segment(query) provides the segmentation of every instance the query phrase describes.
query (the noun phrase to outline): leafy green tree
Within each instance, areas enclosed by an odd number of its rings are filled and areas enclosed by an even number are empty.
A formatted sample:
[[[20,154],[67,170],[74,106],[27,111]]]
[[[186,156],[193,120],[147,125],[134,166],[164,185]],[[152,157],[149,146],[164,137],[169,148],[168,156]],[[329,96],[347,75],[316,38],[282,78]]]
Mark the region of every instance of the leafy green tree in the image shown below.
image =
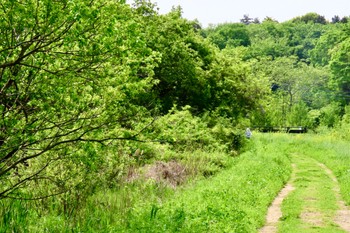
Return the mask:
[[[339,87],[340,91],[341,98],[346,104],[350,103],[350,39],[348,38],[336,46],[334,50],[332,51],[332,55],[330,65],[332,71],[333,77],[333,82]]]
[[[274,59],[278,57],[287,56],[291,55],[292,50],[288,45],[288,41],[286,37],[286,33],[282,24],[279,23],[272,20],[266,20],[262,22],[264,23],[258,25],[252,24],[247,27],[251,41],[251,45],[249,46],[249,50],[247,56],[248,59],[262,57],[266,56],[270,57]]]
[[[79,172],[86,166],[92,168],[96,165],[93,161],[98,157],[96,143],[102,146],[115,140],[134,139],[136,134],[140,113],[144,112],[137,102],[153,85],[151,78],[156,55],[151,53],[142,40],[137,21],[129,19],[135,17],[128,5],[114,1],[73,1],[27,0],[1,2],[0,16],[0,102],[0,198],[11,197],[39,198],[61,193],[83,184],[83,178]]]
[[[337,24],[333,25],[332,25],[326,29],[326,31],[317,41],[314,48],[310,51],[310,57],[311,61],[314,65],[321,66],[325,66],[329,64],[331,58],[331,54],[332,50],[337,44],[341,42],[348,37],[347,32],[347,26]]]
[[[267,16],[266,16],[263,21],[263,23],[269,22],[273,22],[278,23],[278,21],[271,17]]]
[[[295,23],[287,22],[283,24],[287,41],[287,43],[291,50],[292,55],[298,56],[299,60],[309,63],[310,61],[310,52],[315,46],[318,40],[327,29],[328,25],[319,24],[313,23]]]
[[[147,38],[147,46],[160,57],[154,70],[154,79],[157,84],[152,89],[154,100],[160,111],[164,114],[168,112],[175,104],[180,107],[190,105],[194,111],[201,112],[205,109],[210,109],[213,104],[213,88],[216,84],[209,74],[209,71],[215,59],[216,48],[203,38],[198,32],[197,23],[182,18],[181,13],[181,9],[175,7],[169,14],[149,17],[143,25],[143,29]]]
[[[306,109],[320,108],[328,104],[331,100],[331,94],[328,85],[330,74],[326,69],[316,68],[308,65],[302,62],[298,62],[297,57],[281,57],[274,60],[260,60],[258,64],[258,69],[265,73],[270,79],[270,84],[273,95],[262,105],[263,111],[259,109],[255,116],[256,119],[260,119],[258,125],[263,126],[267,124],[260,120],[264,119],[275,126],[284,126],[287,124],[306,123],[308,118],[307,114],[302,114],[298,117],[296,114],[303,112],[305,113]],[[260,115],[265,113],[265,117]]]
[[[308,126],[309,128],[309,123],[310,121],[308,116],[309,108],[306,104],[305,102],[300,102],[298,103],[293,105],[289,112],[287,116],[287,125],[290,126]]]
[[[338,124],[341,119],[340,114],[342,109],[339,103],[335,102],[333,102],[328,105],[327,105],[320,109],[320,125],[328,127],[331,127],[329,128],[336,126],[336,124]]]
[[[308,13],[304,15],[299,17],[294,18],[292,21],[298,23],[298,22],[309,23],[327,24],[327,22],[324,16],[322,16],[316,13]]]
[[[219,115],[224,116],[232,117],[236,119],[244,118],[256,108],[260,105],[260,101],[269,93],[269,83],[265,74],[254,68],[255,66],[255,61],[248,62],[244,61],[245,52],[246,48],[242,47],[232,48],[222,50],[221,54],[217,56],[217,63],[211,72],[217,78],[215,78],[217,85],[216,98]]]
[[[309,62],[310,58],[310,52],[315,46],[320,36],[329,29],[328,25],[309,23],[307,24],[298,22],[289,22],[281,23],[271,20],[265,20],[263,23],[258,25],[252,24],[247,27],[251,41],[250,50],[250,58],[253,57],[269,56],[273,59],[277,57],[296,55],[301,61]]]
[[[349,22],[350,17],[344,16],[340,21],[340,22],[345,24]]]
[[[240,23],[224,23],[226,24],[221,24],[211,28],[206,29],[202,32],[204,36],[208,38],[216,45],[221,49],[223,49],[227,47],[248,46],[251,44],[249,36],[247,29],[245,25]]]

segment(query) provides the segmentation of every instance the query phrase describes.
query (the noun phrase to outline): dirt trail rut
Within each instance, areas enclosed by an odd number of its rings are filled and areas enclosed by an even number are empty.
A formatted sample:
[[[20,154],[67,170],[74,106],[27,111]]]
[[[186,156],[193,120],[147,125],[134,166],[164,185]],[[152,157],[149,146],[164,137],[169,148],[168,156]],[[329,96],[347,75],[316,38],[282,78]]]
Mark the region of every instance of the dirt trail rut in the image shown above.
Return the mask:
[[[264,227],[260,229],[259,233],[268,233],[277,232],[277,224],[279,220],[282,216],[281,205],[285,197],[287,197],[290,192],[294,190],[294,188],[289,182],[280,192],[278,195],[272,203],[268,210],[266,218],[266,223]]]
[[[319,166],[325,170],[325,171],[335,184],[334,191],[336,195],[337,201],[339,208],[335,217],[334,222],[339,225],[342,229],[348,232],[350,232],[350,208],[346,206],[344,202],[341,198],[339,185],[337,180],[335,176],[331,170],[323,164],[319,163],[318,164]]]
[[[284,199],[295,189],[293,186],[293,182],[295,179],[295,175],[297,167],[293,163],[293,171],[292,176],[288,184],[282,189],[269,208],[267,213],[265,226],[258,231],[261,233],[274,233],[278,231],[278,224],[282,216],[281,205]],[[314,167],[324,171],[333,183],[333,190],[337,201],[338,209],[334,218],[329,220],[333,222],[346,232],[350,232],[350,207],[346,206],[340,195],[340,190],[338,182],[336,178],[330,169],[323,164],[316,162]],[[299,217],[302,221],[312,225],[315,227],[323,227],[322,214],[316,211],[311,212],[305,212],[301,213]],[[306,197],[304,198],[309,202],[316,201]]]
[[[289,194],[291,192],[295,189],[292,185],[291,182],[295,178],[294,171],[297,165],[293,164],[292,163],[293,172],[292,172],[290,181],[284,187],[279,193],[275,199],[270,206],[267,213],[265,226],[263,227],[258,231],[261,233],[272,233],[277,232],[277,225],[279,220],[282,216],[281,205],[283,201]]]

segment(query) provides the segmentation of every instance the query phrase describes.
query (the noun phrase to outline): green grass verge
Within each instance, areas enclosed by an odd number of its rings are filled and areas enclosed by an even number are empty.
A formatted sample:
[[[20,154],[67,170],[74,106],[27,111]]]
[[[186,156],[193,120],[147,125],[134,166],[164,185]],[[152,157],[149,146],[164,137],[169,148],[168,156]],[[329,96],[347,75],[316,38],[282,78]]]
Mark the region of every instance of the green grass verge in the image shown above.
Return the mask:
[[[332,135],[283,135],[275,136],[276,140],[281,140],[282,136],[290,141],[286,152],[290,154],[292,162],[297,165],[292,183],[296,189],[284,200],[282,206],[283,218],[279,225],[279,232],[330,232],[334,233],[339,232],[344,232],[334,222],[334,217],[338,208],[334,191],[333,189],[335,184],[327,174],[324,169],[320,167],[318,163],[323,163],[335,174],[340,186],[342,197],[349,206],[350,196],[350,143],[348,142],[333,138]]]
[[[308,168],[313,159],[322,162],[333,171],[339,182],[343,199],[350,205],[350,155],[349,142],[336,140],[331,136],[311,135],[255,134],[253,139],[249,143],[246,151],[238,157],[229,159],[219,154],[210,154],[203,152],[194,155],[184,154],[181,160],[187,162],[192,170],[201,172],[203,177],[174,190],[153,181],[126,183],[118,189],[108,189],[102,192],[91,194],[84,206],[77,206],[74,214],[63,215],[56,209],[61,208],[59,201],[43,202],[32,202],[4,200],[0,202],[0,232],[255,232],[264,224],[267,208],[278,192],[291,176],[291,159],[295,162],[295,155],[306,154],[307,158],[299,164],[295,184],[299,191],[292,192],[284,202],[283,206],[284,216],[280,232],[302,232],[306,229],[299,217],[301,212],[307,208],[319,208],[330,209],[329,215],[334,213],[334,197],[328,192],[331,188],[327,183],[327,177],[321,172],[314,168]],[[338,232],[338,228],[328,222],[323,228],[310,228],[310,232]],[[322,201],[315,206],[306,204],[302,197],[306,195],[321,196]],[[311,183],[324,188],[317,191],[305,188]],[[46,202],[53,205],[43,207]],[[212,176],[207,179],[203,178],[208,175]]]
[[[174,194],[171,199],[164,202],[157,202],[147,203],[134,208],[130,213],[127,221],[112,229],[116,231],[129,232],[254,232],[264,224],[266,211],[275,196],[289,178],[291,170],[290,160],[284,152],[286,141],[282,140],[271,143],[273,138],[257,136],[252,143],[252,150],[245,152],[238,158],[234,159],[233,164],[230,168],[209,179],[200,181],[194,185]]]
[[[338,207],[334,189],[334,183],[324,170],[324,169],[319,166],[317,161],[307,156],[305,153],[292,156],[292,162],[296,164],[295,177],[292,181],[292,184],[296,189],[283,201],[282,208],[283,215],[282,220],[279,225],[279,232],[287,233],[302,232],[330,232],[334,233],[339,232],[344,232],[339,227],[334,224],[334,218]]]
[[[209,158],[196,156],[188,159],[192,162],[196,162],[199,170],[215,174],[208,178],[198,179],[182,187],[175,190],[152,181],[127,183],[118,189],[113,189],[91,195],[84,206],[80,206],[72,215],[66,215],[58,214],[55,206],[48,207],[47,211],[36,211],[34,206],[41,203],[29,204],[18,202],[16,207],[11,207],[13,202],[9,201],[2,202],[12,214],[5,222],[0,223],[0,232],[131,232],[254,232],[264,224],[266,212],[269,205],[289,178],[291,171],[291,162],[286,152],[289,146],[288,139],[282,138],[277,140],[271,135],[261,135],[257,134],[249,143],[247,151],[238,157],[233,157],[226,161],[222,160],[219,155],[212,154],[216,158],[209,165],[203,161]],[[227,167],[220,172],[219,167]],[[51,203],[60,204],[53,200]],[[195,168],[193,163],[191,168]]]
[[[345,201],[347,205],[350,205],[350,141],[346,141],[336,138],[331,135],[304,135],[302,136],[294,137],[294,143],[300,151],[302,151],[309,156],[326,165],[330,169],[332,170],[338,181],[340,185],[341,193],[342,197]]]

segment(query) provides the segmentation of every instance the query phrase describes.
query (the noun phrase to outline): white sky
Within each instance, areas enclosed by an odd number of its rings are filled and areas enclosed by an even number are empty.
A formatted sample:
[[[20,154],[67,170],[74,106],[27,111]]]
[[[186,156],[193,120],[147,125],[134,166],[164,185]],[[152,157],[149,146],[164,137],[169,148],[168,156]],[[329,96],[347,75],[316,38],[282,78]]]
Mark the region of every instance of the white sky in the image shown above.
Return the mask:
[[[183,9],[183,17],[191,20],[196,19],[205,27],[211,24],[215,24],[229,22],[238,22],[246,14],[253,18],[259,18],[261,21],[267,16],[282,22],[310,12],[314,12],[324,16],[329,21],[334,15],[345,16],[350,16],[350,0],[151,0],[152,2],[156,2],[160,13],[166,13],[170,11],[172,7],[180,5]]]

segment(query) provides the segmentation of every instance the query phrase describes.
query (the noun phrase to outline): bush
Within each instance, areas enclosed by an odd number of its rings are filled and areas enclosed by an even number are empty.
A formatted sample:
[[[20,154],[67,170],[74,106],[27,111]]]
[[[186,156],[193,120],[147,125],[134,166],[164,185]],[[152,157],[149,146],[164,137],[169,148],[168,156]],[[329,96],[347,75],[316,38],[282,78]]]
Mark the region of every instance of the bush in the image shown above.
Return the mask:
[[[276,143],[272,143],[268,140],[257,140],[256,144],[251,150],[246,152],[239,157],[230,159],[232,166],[228,169],[208,179],[199,181],[196,185],[186,187],[180,192],[174,194],[171,198],[162,201],[146,203],[135,207],[130,214],[128,224],[119,226],[115,231],[126,232],[244,232],[253,232],[263,224],[267,208],[275,196],[289,177],[291,172],[291,166],[290,161],[284,152],[288,146],[288,139],[281,141],[276,147]]]
[[[321,112],[320,121],[320,125],[331,127],[335,126],[340,122],[341,108],[340,104],[334,102],[324,107],[320,110]]]
[[[334,132],[334,133],[337,137],[345,140],[349,140],[350,136],[350,105],[349,105],[344,108],[344,110],[345,114],[342,117],[342,119],[339,126],[335,127]]]
[[[191,114],[189,106],[184,107],[180,110],[177,110],[175,105],[168,114],[160,118],[156,121],[153,129],[154,132],[152,137],[161,142],[172,144],[173,149],[181,151],[187,150],[192,151],[199,149],[205,149],[209,151],[223,151],[235,153],[234,151],[238,151],[244,144],[244,135],[234,128],[234,124],[228,119],[220,117],[207,115],[202,118]]]

